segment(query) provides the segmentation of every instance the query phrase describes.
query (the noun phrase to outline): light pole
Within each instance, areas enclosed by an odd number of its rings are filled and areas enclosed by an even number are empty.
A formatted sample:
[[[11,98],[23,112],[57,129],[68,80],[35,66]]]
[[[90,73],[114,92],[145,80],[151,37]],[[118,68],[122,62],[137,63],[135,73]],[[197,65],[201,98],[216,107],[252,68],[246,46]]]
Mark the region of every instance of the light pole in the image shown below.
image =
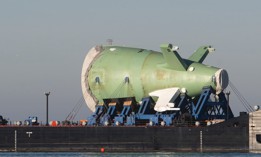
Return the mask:
[[[50,92],[47,92],[45,93],[46,97],[46,126],[49,126],[48,119],[48,97],[50,94]]]

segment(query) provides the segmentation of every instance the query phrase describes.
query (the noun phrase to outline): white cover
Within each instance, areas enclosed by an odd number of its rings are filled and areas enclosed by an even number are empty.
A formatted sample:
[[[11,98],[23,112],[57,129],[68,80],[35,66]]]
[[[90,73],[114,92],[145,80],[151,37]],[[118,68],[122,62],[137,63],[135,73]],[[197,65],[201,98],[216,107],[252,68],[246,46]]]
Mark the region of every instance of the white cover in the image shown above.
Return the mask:
[[[218,94],[222,92],[228,85],[229,81],[228,75],[226,71],[227,70],[221,69],[220,69],[215,73],[216,83],[216,94]]]
[[[87,78],[88,78],[88,73],[90,69],[93,62],[97,56],[101,53],[102,49],[102,47],[100,46],[95,46],[97,47],[93,47],[87,54],[84,61],[82,69],[81,78],[81,84],[83,96],[88,107],[92,112],[95,112],[95,109],[96,105],[98,102],[94,96],[93,95],[90,89]]]
[[[174,99],[174,100],[179,96],[180,92],[179,88],[167,88],[165,89],[157,90],[150,93],[149,94],[150,96],[154,96],[158,97],[158,99],[155,106],[154,105],[154,110],[158,112],[161,112],[173,110],[180,110],[180,108],[174,108],[175,103],[170,103],[170,101],[173,97]]]

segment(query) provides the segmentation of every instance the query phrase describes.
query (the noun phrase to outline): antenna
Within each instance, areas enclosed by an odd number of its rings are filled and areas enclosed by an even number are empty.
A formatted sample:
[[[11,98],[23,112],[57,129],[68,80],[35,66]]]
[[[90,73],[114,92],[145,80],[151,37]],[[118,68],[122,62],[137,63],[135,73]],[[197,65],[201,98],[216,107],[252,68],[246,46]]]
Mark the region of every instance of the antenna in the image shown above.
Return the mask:
[[[113,41],[112,39],[108,39],[106,40],[108,45],[112,45]]]

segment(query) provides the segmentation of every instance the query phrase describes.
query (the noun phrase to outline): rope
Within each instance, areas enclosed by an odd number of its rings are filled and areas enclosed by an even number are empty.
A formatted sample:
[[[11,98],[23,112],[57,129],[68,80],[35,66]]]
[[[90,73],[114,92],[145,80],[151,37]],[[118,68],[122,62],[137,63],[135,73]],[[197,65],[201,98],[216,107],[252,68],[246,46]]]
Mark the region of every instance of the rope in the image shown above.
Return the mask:
[[[77,106],[75,110],[74,114],[72,118],[73,121],[80,110],[83,105],[84,101],[83,97],[81,100],[81,103],[78,105]]]
[[[130,96],[134,96],[132,90],[133,92],[132,87],[130,83],[126,83],[124,80],[113,92],[111,96],[115,98],[119,98],[128,96],[132,95]]]
[[[66,118],[66,121],[73,121],[76,116],[80,110],[84,103],[84,96],[82,95],[72,110],[68,115]]]
[[[116,89],[112,92],[111,97],[118,98],[125,96],[131,93],[133,93],[132,91],[132,87],[130,83],[127,83],[124,81],[118,85]],[[85,102],[84,99],[85,92],[81,97],[80,97],[80,98],[72,110],[68,115],[66,118],[66,121],[73,121],[76,116]],[[105,95],[107,94],[105,93],[104,92],[104,89],[102,93],[100,89],[99,91],[100,94],[103,98],[104,96],[102,95],[106,94]],[[84,91],[86,92],[88,91]]]
[[[242,95],[237,89],[231,81],[229,81],[229,85],[232,90],[236,95],[239,99],[244,107],[247,111],[248,112],[253,112],[254,110],[252,107]]]
[[[120,86],[116,86],[118,87],[112,92],[111,97],[118,98],[116,97],[120,97],[121,94],[123,94],[125,93],[122,93],[122,89],[124,86],[125,82],[123,82],[118,85]]]

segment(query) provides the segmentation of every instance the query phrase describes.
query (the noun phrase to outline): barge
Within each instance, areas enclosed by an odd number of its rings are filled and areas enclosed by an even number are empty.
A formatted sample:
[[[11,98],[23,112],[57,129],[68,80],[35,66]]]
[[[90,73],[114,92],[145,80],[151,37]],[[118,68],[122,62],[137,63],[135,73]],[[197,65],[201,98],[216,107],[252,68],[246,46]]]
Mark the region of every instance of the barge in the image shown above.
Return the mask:
[[[258,107],[250,112],[241,112],[239,116],[235,117],[230,107],[229,100],[229,93],[223,92],[229,84],[228,74],[226,70],[202,64],[207,55],[215,50],[210,46],[202,46],[186,60],[177,53],[178,47],[170,44],[162,44],[161,49],[162,53],[144,49],[114,46],[97,46],[91,49],[86,56],[83,65],[81,79],[83,95],[87,105],[93,113],[88,119],[86,125],[68,125],[44,126],[34,121],[27,121],[28,126],[20,126],[8,125],[6,121],[2,120],[6,124],[0,126],[0,151],[83,151],[132,152],[170,151],[203,152],[261,152],[261,112]],[[47,113],[47,125],[48,123],[48,111]]]

